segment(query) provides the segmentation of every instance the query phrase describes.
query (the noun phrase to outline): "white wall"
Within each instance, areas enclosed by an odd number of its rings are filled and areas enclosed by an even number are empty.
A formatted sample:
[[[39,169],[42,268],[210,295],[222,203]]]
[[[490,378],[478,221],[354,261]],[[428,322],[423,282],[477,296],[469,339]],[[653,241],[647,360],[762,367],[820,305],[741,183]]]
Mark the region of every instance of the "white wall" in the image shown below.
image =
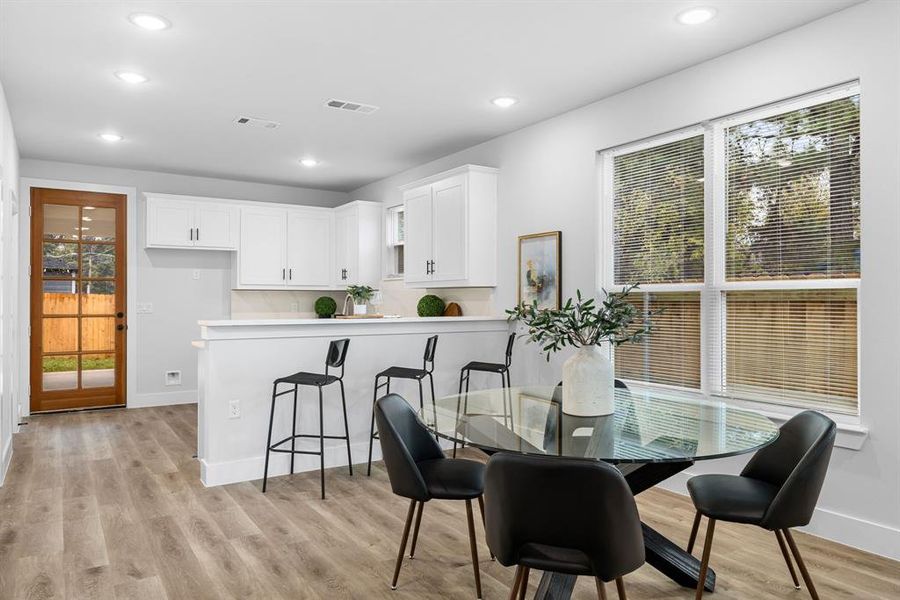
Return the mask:
[[[129,406],[195,401],[197,386],[197,354],[190,342],[199,336],[198,320],[229,318],[231,290],[231,253],[216,251],[144,249],[144,192],[153,192],[320,206],[336,206],[347,202],[346,193],[227,180],[27,159],[23,159],[20,166],[22,178],[46,179],[70,182],[134,187],[138,194],[138,210],[128,218],[137,220],[137,303],[152,303],[153,314],[129,314],[129,335],[137,337],[136,356],[129,356],[129,363],[137,368],[137,395],[128,399]],[[182,386],[164,386],[164,372],[179,369],[182,373]],[[23,310],[27,309],[28,290],[27,273],[22,274],[19,296]],[[20,249],[28,249],[28,219],[22,219]],[[23,340],[23,348],[22,373],[27,372],[27,340]],[[21,202],[26,215],[29,198],[23,188]],[[27,397],[22,397],[23,413],[27,413]],[[22,254],[22,264],[28,264],[28,254]],[[194,271],[199,271],[200,279],[193,279]]]
[[[576,289],[595,290],[597,283],[596,255],[598,198],[596,151],[858,78],[861,84],[862,188],[862,286],[859,294],[861,341],[861,421],[871,432],[862,450],[836,449],[818,512],[810,530],[830,538],[900,559],[900,311],[896,305],[900,292],[900,249],[896,234],[900,219],[900,195],[898,142],[900,101],[900,4],[873,0],[751,46],[364,187],[351,193],[351,199],[379,200],[392,204],[400,202],[399,185],[469,162],[500,168],[499,284],[495,296],[498,310],[515,304],[516,240],[520,234],[559,229],[563,232],[563,283],[565,295],[573,295]],[[512,376],[554,382],[559,376],[559,360],[547,365],[531,349],[528,357],[519,349],[518,364],[514,363]],[[698,463],[691,472],[737,471],[743,460]],[[671,480],[682,490],[683,478]]]
[[[12,454],[12,434],[17,429],[18,416],[15,409],[19,397],[16,313],[16,284],[18,270],[17,239],[17,215],[13,215],[13,205],[18,187],[19,156],[12,124],[3,89],[0,84],[0,276],[0,324],[2,331],[0,342],[0,418],[0,482],[2,482]]]

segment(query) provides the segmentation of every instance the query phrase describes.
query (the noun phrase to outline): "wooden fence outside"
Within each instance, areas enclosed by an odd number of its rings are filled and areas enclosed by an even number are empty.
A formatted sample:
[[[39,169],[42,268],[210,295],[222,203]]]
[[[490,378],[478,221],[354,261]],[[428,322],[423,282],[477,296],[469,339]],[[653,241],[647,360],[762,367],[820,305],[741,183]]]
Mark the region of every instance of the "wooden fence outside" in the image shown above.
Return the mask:
[[[78,350],[78,328],[81,321],[81,351],[112,351],[115,347],[115,320],[112,316],[115,312],[115,294],[81,294],[82,317],[61,317],[55,318],[51,315],[78,315],[78,295],[67,293],[43,293],[43,312],[45,316],[42,328],[43,352],[69,352]]]

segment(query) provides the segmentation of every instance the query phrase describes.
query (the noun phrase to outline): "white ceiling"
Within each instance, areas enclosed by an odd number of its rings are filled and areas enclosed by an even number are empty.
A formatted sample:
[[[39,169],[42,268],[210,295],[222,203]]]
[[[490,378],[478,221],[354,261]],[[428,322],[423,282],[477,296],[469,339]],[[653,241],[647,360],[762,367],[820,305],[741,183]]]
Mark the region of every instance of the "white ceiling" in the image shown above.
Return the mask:
[[[853,0],[764,1],[752,0],[711,0],[701,4],[719,9],[715,20],[688,28],[675,22],[676,13],[698,3],[691,0],[604,1],[281,1],[105,2],[0,0],[0,69],[22,157],[28,157],[340,190],[348,190],[750,44],[857,3]],[[172,21],[172,29],[154,33],[135,28],[126,18],[133,12],[157,13]],[[360,115],[322,107],[330,96],[381,106],[373,115]],[[277,130],[241,129],[231,123],[240,114],[280,121]],[[112,73],[125,68],[148,75],[150,82],[135,86],[118,81]],[[504,111],[488,102],[499,95],[516,95],[522,102]],[[108,129],[126,136],[120,144],[102,143],[95,135]],[[316,156],[323,164],[309,170],[296,162],[303,155]]]

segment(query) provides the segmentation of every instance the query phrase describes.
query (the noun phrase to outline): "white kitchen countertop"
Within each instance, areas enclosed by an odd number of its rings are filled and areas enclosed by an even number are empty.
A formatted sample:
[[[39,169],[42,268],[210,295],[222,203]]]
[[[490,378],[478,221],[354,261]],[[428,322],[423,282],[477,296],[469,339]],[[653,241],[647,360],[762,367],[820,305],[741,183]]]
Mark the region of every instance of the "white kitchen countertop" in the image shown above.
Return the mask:
[[[197,323],[203,327],[271,326],[312,325],[351,325],[368,324],[425,323],[429,322],[438,323],[484,321],[507,321],[507,316],[463,316],[461,317],[396,317],[353,319],[327,319],[311,318],[247,319],[202,320]]]

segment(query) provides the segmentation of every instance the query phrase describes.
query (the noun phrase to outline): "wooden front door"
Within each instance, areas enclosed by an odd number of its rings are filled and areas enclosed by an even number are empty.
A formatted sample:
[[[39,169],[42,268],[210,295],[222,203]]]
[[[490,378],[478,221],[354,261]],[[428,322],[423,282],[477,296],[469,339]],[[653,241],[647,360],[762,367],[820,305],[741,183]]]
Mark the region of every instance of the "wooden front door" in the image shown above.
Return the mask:
[[[126,291],[125,265],[126,199],[125,195],[39,188],[32,188],[30,365],[31,379],[31,411],[35,412],[125,405]]]

